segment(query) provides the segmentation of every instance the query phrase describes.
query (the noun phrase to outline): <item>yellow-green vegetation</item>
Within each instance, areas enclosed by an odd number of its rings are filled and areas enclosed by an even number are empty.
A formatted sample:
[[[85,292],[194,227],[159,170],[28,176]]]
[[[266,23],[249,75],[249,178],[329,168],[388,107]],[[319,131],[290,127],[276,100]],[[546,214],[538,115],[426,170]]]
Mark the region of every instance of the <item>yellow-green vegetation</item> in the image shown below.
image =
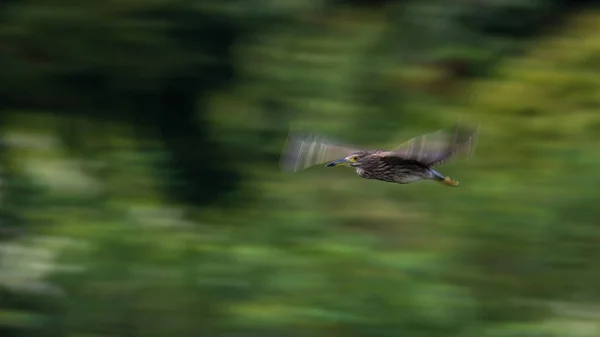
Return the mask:
[[[9,174],[4,195],[18,195],[2,204],[1,212],[23,222],[30,233],[0,246],[0,328],[25,334],[44,330],[44,335],[127,336],[388,336],[451,337],[598,336],[596,302],[600,292],[598,206],[600,126],[600,36],[600,11],[575,15],[560,31],[530,42],[523,55],[501,60],[486,78],[455,79],[441,67],[399,59],[390,45],[399,27],[387,20],[384,10],[334,9],[325,18],[304,14],[236,41],[231,48],[238,77],[231,85],[204,93],[188,122],[206,126],[206,137],[219,151],[184,143],[201,168],[223,163],[241,175],[238,185],[203,205],[177,200],[164,190],[167,184],[179,185],[168,162],[177,156],[166,149],[180,138],[162,141],[160,132],[124,119],[83,118],[75,114],[57,118],[50,112],[6,111],[2,129],[9,147],[3,158]],[[429,182],[399,185],[361,179],[350,169],[317,167],[295,174],[281,173],[276,161],[290,126],[366,147],[389,148],[416,135],[460,121],[482,124],[475,156],[468,161],[456,161],[439,170],[461,181],[460,189]],[[80,130],[75,146],[70,146],[62,133],[66,127]],[[207,191],[212,180],[223,179],[213,171],[198,171]],[[293,0],[276,10],[307,9]],[[269,108],[268,102],[275,97],[283,108]],[[137,121],[157,118],[149,112]]]

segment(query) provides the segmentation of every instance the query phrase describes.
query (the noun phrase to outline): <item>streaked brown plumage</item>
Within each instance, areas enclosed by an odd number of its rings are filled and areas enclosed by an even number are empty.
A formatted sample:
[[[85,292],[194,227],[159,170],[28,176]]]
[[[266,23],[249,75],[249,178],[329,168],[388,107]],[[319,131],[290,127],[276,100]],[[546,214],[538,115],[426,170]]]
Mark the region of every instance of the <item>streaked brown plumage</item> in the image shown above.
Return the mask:
[[[402,184],[410,183],[421,180],[438,180],[452,186],[458,186],[458,182],[444,176],[433,168],[442,165],[457,154],[465,152],[470,155],[474,148],[477,135],[477,129],[456,125],[450,130],[440,130],[413,138],[391,150],[369,150],[359,149],[352,146],[341,145],[322,137],[309,134],[290,134],[281,158],[281,168],[286,171],[295,171],[303,170],[315,165],[326,163],[328,167],[344,164],[354,168],[359,176],[366,179],[373,179]]]

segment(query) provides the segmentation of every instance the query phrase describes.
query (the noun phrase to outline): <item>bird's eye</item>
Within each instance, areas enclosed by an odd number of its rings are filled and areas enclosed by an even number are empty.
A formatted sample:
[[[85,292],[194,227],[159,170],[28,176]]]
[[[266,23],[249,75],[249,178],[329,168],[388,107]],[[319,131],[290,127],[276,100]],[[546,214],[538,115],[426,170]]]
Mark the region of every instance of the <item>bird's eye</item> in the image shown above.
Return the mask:
[[[353,161],[357,161],[358,160],[358,156],[354,156],[352,159]]]

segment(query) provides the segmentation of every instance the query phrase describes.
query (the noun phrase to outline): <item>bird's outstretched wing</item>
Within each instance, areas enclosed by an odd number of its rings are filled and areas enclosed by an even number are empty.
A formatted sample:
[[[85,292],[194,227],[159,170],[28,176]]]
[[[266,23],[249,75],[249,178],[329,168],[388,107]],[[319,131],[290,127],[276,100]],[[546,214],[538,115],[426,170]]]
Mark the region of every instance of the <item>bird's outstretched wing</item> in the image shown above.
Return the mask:
[[[342,145],[329,139],[317,135],[291,132],[290,133],[281,155],[280,166],[282,170],[294,172],[306,169],[312,166],[328,162],[345,157],[360,150],[348,145]]]
[[[479,127],[476,128],[461,126],[457,124],[451,129],[443,129],[430,133],[415,137],[400,145],[386,154],[389,157],[396,157],[408,160],[415,160],[423,164],[430,166],[437,166],[442,165],[455,156],[461,153],[465,153],[470,156],[475,148]]]

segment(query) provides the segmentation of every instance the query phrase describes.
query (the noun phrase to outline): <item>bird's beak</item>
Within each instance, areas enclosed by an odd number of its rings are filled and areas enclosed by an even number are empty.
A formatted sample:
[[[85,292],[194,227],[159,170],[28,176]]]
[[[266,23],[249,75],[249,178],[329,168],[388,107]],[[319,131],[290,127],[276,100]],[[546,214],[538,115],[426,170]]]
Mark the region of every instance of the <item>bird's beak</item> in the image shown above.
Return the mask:
[[[331,162],[326,165],[326,167],[332,167],[341,164],[349,162],[347,158],[343,158]]]

